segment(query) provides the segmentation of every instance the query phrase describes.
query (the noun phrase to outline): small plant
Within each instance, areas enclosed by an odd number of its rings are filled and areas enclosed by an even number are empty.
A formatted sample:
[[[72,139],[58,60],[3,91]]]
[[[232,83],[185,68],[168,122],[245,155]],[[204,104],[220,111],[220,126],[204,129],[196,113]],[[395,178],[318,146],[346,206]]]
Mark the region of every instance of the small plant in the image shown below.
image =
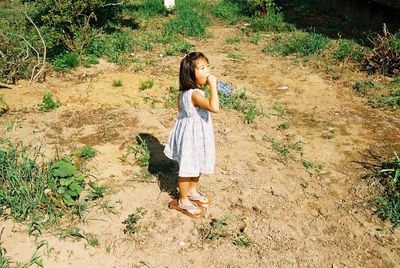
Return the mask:
[[[342,40],[342,39],[338,41],[338,45],[336,49],[334,50],[332,54],[333,58],[337,61],[343,61],[347,59],[351,59],[356,61],[358,62],[362,60],[364,56],[364,54],[360,47],[356,46],[355,42],[348,40]]]
[[[212,219],[207,228],[203,228],[200,230],[203,238],[204,239],[216,240],[217,239],[226,237],[228,235],[227,228],[227,223],[226,219]]]
[[[123,231],[125,235],[126,234],[138,234],[141,229],[140,225],[139,227],[139,222],[143,217],[145,213],[145,212],[142,207],[138,207],[140,208],[136,208],[136,212],[134,213],[129,215],[127,219],[122,222],[122,223],[126,225]]]
[[[182,39],[175,38],[175,39],[168,43],[165,53],[165,54],[170,56],[174,56],[178,55],[182,53],[187,53],[192,49],[193,45],[185,40],[180,40]]]
[[[322,135],[323,138],[328,139],[333,139],[336,135],[336,130],[332,127],[327,127],[329,128],[325,129]]]
[[[89,245],[95,247],[99,245],[99,241],[97,237],[92,234],[88,233],[86,233],[82,230],[78,228],[73,228],[75,229],[63,230],[60,234],[60,238],[63,239],[64,239],[68,237],[75,237],[85,239]]]
[[[57,108],[60,107],[60,103],[58,100],[56,101],[53,100],[53,96],[51,92],[48,92],[44,94],[42,102],[39,106],[39,109],[42,111],[46,112]]]
[[[241,59],[241,56],[236,54],[230,53],[226,56],[231,59],[237,60]]]
[[[255,120],[257,113],[255,105],[250,105],[247,110],[246,114],[245,115],[245,123],[248,124],[252,124]]]
[[[230,36],[232,37],[228,37],[225,42],[228,44],[236,44],[240,42],[240,38],[236,36]]]
[[[61,195],[65,204],[68,206],[72,206],[75,200],[79,198],[80,194],[83,190],[83,186],[84,177],[77,175],[77,171],[75,167],[71,164],[64,160],[60,160],[56,162],[51,166],[51,175],[59,181],[57,189],[57,193]]]
[[[115,87],[122,87],[122,81],[120,80],[113,80],[112,86]]]
[[[286,163],[291,159],[293,158],[291,153],[294,151],[299,152],[301,155],[303,152],[303,142],[299,141],[291,144],[283,144],[277,141],[273,138],[270,138],[265,135],[262,137],[264,141],[265,140],[269,141],[273,150],[278,153],[278,160],[283,162]]]
[[[322,169],[322,165],[321,164],[317,164],[310,161],[304,160],[302,162],[304,167],[307,169],[310,169],[318,171]]]
[[[97,152],[92,146],[88,145],[87,145],[83,147],[79,155],[80,157],[86,159],[84,160],[89,160],[93,158],[96,154]]]
[[[278,127],[279,130],[286,130],[290,128],[291,127],[291,123],[289,122],[285,122],[278,125]]]
[[[93,200],[95,200],[104,197],[104,195],[107,191],[107,188],[104,186],[100,186],[95,182],[90,180],[89,185],[91,188],[91,190],[88,196],[88,199]]]
[[[147,142],[139,136],[138,137],[138,146],[136,147],[135,156],[138,162],[141,167],[147,167],[149,166],[150,156],[150,151],[148,147]]]
[[[147,80],[142,82],[139,88],[141,91],[145,91],[144,90],[152,88],[154,85],[154,81],[152,78],[151,80]]]
[[[293,111],[285,106],[285,105],[280,103],[276,103],[273,105],[273,109],[276,113],[277,112],[278,117],[282,117],[285,114],[289,114],[293,113]]]
[[[239,232],[236,237],[233,241],[233,244],[236,246],[242,247],[246,247],[250,245],[251,244],[251,240],[250,239],[244,232]]]

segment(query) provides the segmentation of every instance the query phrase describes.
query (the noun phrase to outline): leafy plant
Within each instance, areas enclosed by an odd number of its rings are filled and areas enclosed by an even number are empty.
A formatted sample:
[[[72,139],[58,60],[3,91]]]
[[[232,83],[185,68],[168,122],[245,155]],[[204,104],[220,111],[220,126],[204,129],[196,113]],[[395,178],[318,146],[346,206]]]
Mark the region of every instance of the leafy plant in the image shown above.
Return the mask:
[[[149,150],[147,142],[139,136],[138,137],[138,145],[136,148],[135,153],[135,157],[141,167],[147,167],[149,166],[150,154],[150,150]]]
[[[245,114],[245,123],[250,124],[252,124],[255,120],[257,113],[255,105],[250,105],[247,110]]]
[[[95,156],[97,152],[92,146],[88,145],[87,145],[83,147],[79,155],[80,157],[85,159],[87,160],[91,159]]]
[[[60,160],[56,162],[51,166],[51,175],[58,179],[57,193],[61,195],[65,204],[68,206],[72,206],[75,200],[79,198],[80,194],[83,190],[83,185],[84,177],[77,175],[77,171],[75,167],[71,164],[64,160]]]
[[[265,140],[269,141],[271,144],[272,149],[276,152],[277,152],[278,156],[277,160],[287,163],[289,160],[293,158],[292,156],[292,152],[295,151],[300,153],[301,155],[303,152],[303,143],[300,141],[293,143],[284,144],[279,142],[273,138],[270,138],[265,135],[262,137],[264,141]]]
[[[51,92],[46,92],[43,97],[42,103],[40,104],[39,105],[39,109],[42,111],[46,112],[57,108],[60,107],[60,103],[58,100],[56,101],[53,100],[53,96]]]
[[[168,90],[168,93],[166,97],[165,98],[164,103],[164,107],[167,108],[177,107],[177,100],[179,93],[179,89],[174,87],[170,87]]]
[[[200,231],[201,234],[203,239],[207,239],[214,240],[225,237],[228,235],[227,228],[227,223],[226,219],[212,219],[210,223],[209,222],[209,227],[203,228]]]
[[[107,188],[104,186],[100,186],[96,183],[92,181],[88,183],[91,188],[91,190],[88,197],[91,201],[92,200],[98,199],[104,197],[104,194],[107,192]]]
[[[135,213],[129,215],[127,219],[122,222],[125,226],[124,231],[123,229],[124,234],[134,234],[138,233],[141,229],[140,225],[139,227],[139,222],[143,217],[145,213],[144,209],[141,207],[137,208]]]
[[[353,84],[353,87],[354,91],[358,93],[363,95],[367,95],[369,90],[377,87],[377,85],[374,81],[370,80],[365,80],[363,81],[358,81]]]
[[[63,71],[69,69],[75,68],[75,67],[79,66],[79,60],[78,55],[72,52],[68,52],[70,53],[66,53],[58,55],[53,61],[52,63],[53,65],[53,69],[56,71]]]
[[[289,122],[286,122],[282,123],[278,125],[278,129],[282,130],[286,130],[290,128],[291,127],[291,123]]]
[[[0,96],[0,116],[6,113],[7,113],[8,109],[9,111],[9,106],[4,99],[4,97],[2,96]]]
[[[318,171],[322,169],[322,165],[320,164],[314,163],[310,161],[304,160],[302,162],[304,167],[307,169],[311,169],[316,170]]]
[[[240,3],[233,1],[222,0],[224,1],[219,1],[215,3],[213,7],[211,9],[212,14],[219,19],[225,21],[229,24],[234,24],[238,22],[242,19],[243,15],[241,13]]]
[[[233,241],[233,244],[240,247],[246,247],[250,245],[251,244],[251,240],[250,239],[244,232],[240,232]]]
[[[332,53],[333,58],[337,61],[343,61],[347,59],[350,59],[359,62],[363,59],[364,55],[363,51],[360,46],[357,46],[355,42],[350,40],[346,40],[340,39],[336,48]]]

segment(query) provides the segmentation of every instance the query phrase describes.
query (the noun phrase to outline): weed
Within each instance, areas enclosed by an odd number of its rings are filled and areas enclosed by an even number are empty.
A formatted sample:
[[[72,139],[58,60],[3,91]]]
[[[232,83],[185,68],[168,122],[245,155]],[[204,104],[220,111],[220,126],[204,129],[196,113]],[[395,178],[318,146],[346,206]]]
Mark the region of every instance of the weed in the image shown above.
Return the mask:
[[[113,80],[112,86],[115,87],[122,87],[122,81],[120,80]]]
[[[167,55],[171,56],[175,56],[181,53],[188,53],[193,46],[193,45],[185,40],[182,40],[178,38],[175,38],[172,42],[168,43],[165,53]]]
[[[343,61],[347,59],[351,59],[357,61],[355,62],[359,62],[363,59],[364,55],[364,54],[362,50],[359,46],[357,46],[355,42],[350,40],[346,40],[340,39],[336,48],[332,53],[332,57],[337,61]]]
[[[240,42],[240,38],[236,36],[232,36],[228,37],[225,41],[225,43],[230,44],[236,44]]]
[[[64,239],[68,237],[75,237],[85,239],[87,243],[91,246],[95,247],[99,245],[99,241],[97,237],[95,235],[88,233],[86,233],[82,230],[78,228],[73,228],[75,229],[70,229],[61,231],[60,235],[60,239]]]
[[[211,9],[212,14],[219,19],[225,21],[229,24],[234,24],[240,21],[242,17],[240,8],[239,3],[238,3],[234,1],[229,1],[224,0],[224,1],[217,1]]]
[[[60,107],[60,103],[57,99],[57,101],[54,101],[52,97],[52,93],[50,92],[46,92],[43,97],[42,102],[43,103],[39,104],[39,109],[42,111],[47,112],[49,111],[57,108]]]
[[[362,81],[358,81],[353,84],[353,90],[358,93],[362,95],[367,95],[370,89],[376,88],[377,87],[377,83],[371,80],[366,80]]]
[[[147,167],[149,166],[150,156],[150,151],[148,147],[147,142],[139,136],[138,137],[138,145],[135,149],[135,157],[141,167]]]
[[[141,84],[139,88],[141,91],[145,91],[144,90],[152,88],[154,85],[154,81],[155,80],[152,79],[148,80],[141,82]]]
[[[89,160],[93,158],[96,155],[97,151],[92,146],[88,145],[85,145],[80,152],[79,156],[82,158],[86,159],[84,160]]]
[[[67,53],[61,54],[54,59],[52,63],[53,65],[53,69],[56,71],[63,71],[69,69],[75,68],[75,67],[79,66],[79,62],[78,55],[74,53],[70,52],[72,53]]]
[[[127,219],[122,222],[122,223],[126,225],[123,231],[125,235],[126,234],[138,234],[141,229],[139,222],[143,217],[145,213],[144,209],[141,207],[137,208],[136,207],[136,212],[132,214],[129,215]]]
[[[303,32],[297,31],[290,34],[277,36],[274,40],[273,44],[268,46],[262,50],[265,52],[270,52],[285,56],[292,54],[298,54],[304,57],[314,54],[326,48],[329,43],[329,39],[322,35],[314,32]]]
[[[285,106],[284,104],[280,103],[274,103],[273,108],[274,111],[277,112],[278,117],[280,117],[284,115],[285,114],[289,114],[293,113],[293,111]]]
[[[74,214],[75,214],[81,219],[83,219],[85,215],[87,208],[88,210],[89,204],[85,199],[85,201],[77,202],[73,205]]]
[[[268,14],[264,16],[256,16],[251,18],[250,21],[250,25],[254,32],[263,31],[274,31],[279,32],[290,31],[294,30],[294,26],[293,26],[289,24],[285,23],[284,18],[282,14],[276,5],[270,5],[268,9]]]
[[[250,239],[244,232],[239,232],[236,237],[233,241],[233,244],[236,246],[242,247],[246,247],[250,245],[251,244],[251,240]]]
[[[209,227],[203,228],[200,231],[202,238],[205,239],[215,240],[217,239],[226,237],[228,235],[227,228],[227,221],[224,217],[223,219],[212,219],[210,223],[209,222]]]
[[[325,129],[322,135],[323,138],[328,139],[333,139],[336,135],[336,130],[332,127],[327,127],[329,128]]]
[[[379,217],[385,220],[389,220],[393,223],[394,227],[400,226],[400,159],[396,153],[394,158],[390,160],[384,160],[381,164],[379,168],[373,175],[373,177],[377,178],[380,182],[383,187],[383,191],[380,195],[375,201],[376,211]]]
[[[84,177],[77,174],[76,168],[70,163],[64,160],[60,160],[51,165],[50,171],[51,175],[58,180],[57,193],[61,195],[65,204],[68,206],[72,206],[75,200],[79,198],[80,194],[83,190],[83,185]]]
[[[287,163],[289,160],[293,158],[292,153],[293,151],[298,152],[301,154],[303,153],[303,142],[299,141],[294,143],[284,144],[283,144],[279,142],[273,138],[270,138],[265,135],[261,138],[263,138],[263,140],[269,141],[271,144],[272,149],[278,154],[278,156],[277,160]]]
[[[241,56],[236,54],[230,53],[226,56],[230,59],[238,60],[241,59]]]
[[[179,89],[174,87],[170,87],[168,91],[169,91],[166,97],[165,98],[164,103],[164,107],[167,108],[177,107],[177,100],[179,93]]]
[[[104,195],[107,191],[107,188],[104,186],[100,186],[95,182],[90,180],[89,185],[91,188],[91,190],[88,196],[88,199],[93,200],[98,199],[104,197]]]
[[[253,104],[249,106],[245,114],[245,120],[244,120],[246,124],[252,124],[255,120],[257,113],[255,105],[253,105]]]
[[[286,130],[290,128],[292,126],[290,122],[286,122],[279,124],[278,127],[279,130]]]
[[[303,166],[307,169],[310,169],[318,171],[322,169],[322,165],[320,164],[314,163],[310,161],[304,160],[302,162]]]

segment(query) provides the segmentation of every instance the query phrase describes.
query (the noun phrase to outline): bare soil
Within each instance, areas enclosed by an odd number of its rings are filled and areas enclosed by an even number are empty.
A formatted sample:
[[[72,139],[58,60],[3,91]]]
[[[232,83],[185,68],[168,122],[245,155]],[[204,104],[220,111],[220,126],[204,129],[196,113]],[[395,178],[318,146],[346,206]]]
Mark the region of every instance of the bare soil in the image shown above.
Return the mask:
[[[89,69],[81,68],[62,74],[50,74],[45,82],[36,84],[21,80],[13,89],[1,89],[0,93],[11,107],[11,111],[0,118],[3,135],[33,146],[42,144],[48,159],[78,150],[88,143],[99,152],[86,166],[89,177],[110,190],[104,199],[114,206],[113,214],[100,206],[91,207],[82,221],[63,219],[59,226],[37,238],[46,241],[52,249],[49,253],[43,247],[40,251],[45,267],[338,267],[400,267],[399,229],[389,232],[390,224],[381,221],[370,209],[371,194],[367,183],[361,178],[366,172],[361,162],[376,162],[372,155],[391,156],[392,148],[399,148],[400,121],[399,113],[369,108],[366,100],[358,96],[340,81],[331,81],[323,72],[294,58],[282,58],[265,55],[260,51],[265,44],[252,44],[243,37],[240,43],[230,45],[225,43],[227,37],[242,35],[239,29],[216,26],[210,29],[214,37],[204,41],[190,40],[198,50],[205,53],[210,60],[213,71],[219,78],[240,88],[244,87],[249,95],[257,100],[257,110],[262,111],[253,124],[244,124],[243,113],[227,109],[213,115],[216,140],[217,161],[215,174],[201,177],[200,183],[202,191],[212,196],[213,204],[209,207],[207,218],[194,220],[176,211],[168,209],[168,204],[176,190],[176,167],[165,159],[161,152],[176,118],[176,108],[165,108],[164,103],[169,94],[169,87],[176,86],[180,57],[152,55],[157,58],[154,64],[137,71],[127,68],[123,69],[103,61]],[[35,237],[27,235],[27,226],[9,220],[0,221],[0,229],[5,228],[1,239],[9,257],[16,261],[27,262],[35,250]],[[140,175],[140,166],[131,159],[125,162],[121,159],[131,145],[135,145],[138,135],[148,141],[152,155],[149,170],[153,175],[153,183],[135,181]],[[125,234],[123,221],[140,206],[145,211],[139,232],[133,235]],[[60,240],[60,230],[77,227],[99,239],[99,245],[93,248],[83,239],[68,237]],[[292,159],[283,160],[267,139],[274,139],[282,144],[302,143],[304,152],[291,151]],[[39,111],[38,106],[45,91],[51,91],[62,104],[61,108],[45,113]],[[209,230],[212,219],[226,222],[223,228],[227,236],[212,240],[205,238],[204,230]],[[239,247],[232,242],[240,235],[246,235],[251,241],[248,247]],[[319,172],[305,169],[302,160],[320,164],[324,167]],[[154,78],[154,88],[139,91],[140,82]],[[279,129],[277,125],[290,121],[291,127],[286,130]],[[278,104],[287,108],[288,112],[278,113],[274,107]],[[122,80],[122,87],[112,87],[113,80]],[[228,59],[229,52],[240,55],[240,59]],[[363,78],[366,74],[352,73],[356,77]]]

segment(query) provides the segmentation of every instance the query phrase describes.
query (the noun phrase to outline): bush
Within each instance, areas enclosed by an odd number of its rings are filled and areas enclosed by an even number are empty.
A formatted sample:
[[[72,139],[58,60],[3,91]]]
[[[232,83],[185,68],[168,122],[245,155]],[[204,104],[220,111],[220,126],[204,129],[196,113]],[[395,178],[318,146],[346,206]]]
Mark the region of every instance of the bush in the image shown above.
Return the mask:
[[[332,54],[333,58],[337,61],[343,61],[347,59],[353,60],[357,62],[359,62],[364,58],[364,54],[363,49],[359,46],[356,45],[356,43],[350,40],[342,40],[341,38],[338,42],[337,46],[333,52]]]
[[[61,54],[54,59],[53,62],[53,69],[56,71],[63,71],[69,69],[75,68],[75,67],[79,66],[79,62],[78,55],[75,53],[64,53],[66,54]]]
[[[238,22],[242,17],[241,13],[240,12],[240,7],[238,3],[237,2],[229,1],[220,1],[222,2],[218,2],[212,7],[211,11],[213,15],[219,19],[220,19],[229,23],[230,24],[234,24]]]
[[[58,101],[54,101],[52,97],[52,93],[50,92],[48,92],[44,94],[42,102],[39,106],[39,109],[42,111],[47,112],[54,109],[58,108],[60,106],[60,102],[57,100]]]

